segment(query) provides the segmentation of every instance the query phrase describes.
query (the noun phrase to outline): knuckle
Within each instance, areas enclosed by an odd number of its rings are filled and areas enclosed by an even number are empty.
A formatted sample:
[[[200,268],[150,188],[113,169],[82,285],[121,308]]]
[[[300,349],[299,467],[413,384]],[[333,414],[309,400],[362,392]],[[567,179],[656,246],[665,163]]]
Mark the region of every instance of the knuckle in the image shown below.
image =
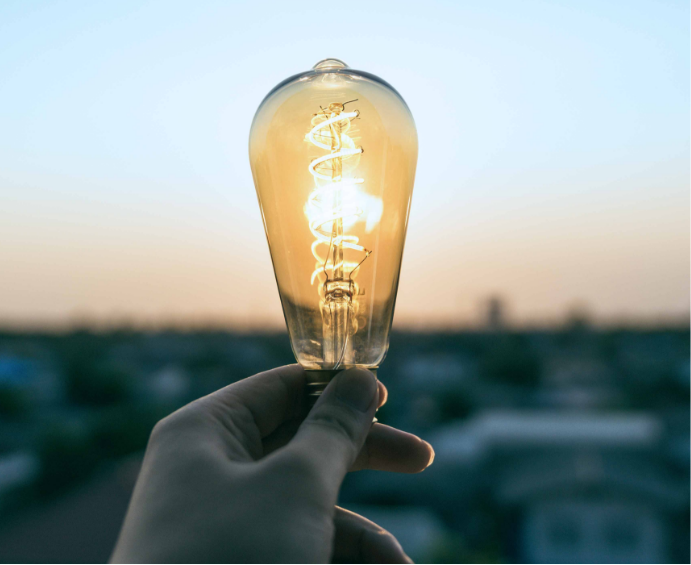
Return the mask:
[[[177,418],[175,412],[158,421],[153,428],[150,436],[151,442],[159,442],[172,433],[171,429],[177,427]]]
[[[382,543],[391,546],[398,547],[399,543],[395,536],[388,531],[383,529],[375,534],[379,537]]]
[[[191,429],[198,424],[199,419],[194,410],[193,404],[184,407],[170,414],[157,422],[153,428],[149,439],[153,442],[165,441],[172,436],[177,436],[183,430]]]
[[[360,432],[356,423],[352,421],[348,414],[341,410],[334,410],[331,406],[326,409],[316,411],[306,422],[307,425],[322,427],[328,431],[335,434],[353,446],[359,443]]]
[[[378,526],[378,529],[368,529],[365,533],[367,544],[373,547],[387,548],[396,551],[400,550],[400,544],[394,535],[382,528]]]
[[[255,419],[250,409],[245,405],[236,399],[231,398],[223,405],[209,403],[209,412],[228,432],[237,437],[241,437],[249,434],[254,435],[255,444],[261,442],[261,438]]]

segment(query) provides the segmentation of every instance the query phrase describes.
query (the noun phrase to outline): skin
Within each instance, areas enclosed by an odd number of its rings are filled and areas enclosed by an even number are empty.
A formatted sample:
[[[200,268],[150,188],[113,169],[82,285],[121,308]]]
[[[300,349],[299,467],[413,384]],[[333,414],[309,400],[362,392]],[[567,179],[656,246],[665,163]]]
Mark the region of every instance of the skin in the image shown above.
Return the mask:
[[[411,563],[393,536],[364,517],[335,506],[342,482],[348,470],[371,469],[408,473],[420,472],[433,462],[434,453],[431,446],[417,437],[378,423],[372,424],[376,408],[386,402],[387,390],[368,370],[348,369],[335,377],[309,413],[304,391],[305,375],[300,365],[292,365],[271,370],[238,382],[191,403],[159,422],[154,428],[112,561],[137,563],[164,562],[308,563],[312,562]]]

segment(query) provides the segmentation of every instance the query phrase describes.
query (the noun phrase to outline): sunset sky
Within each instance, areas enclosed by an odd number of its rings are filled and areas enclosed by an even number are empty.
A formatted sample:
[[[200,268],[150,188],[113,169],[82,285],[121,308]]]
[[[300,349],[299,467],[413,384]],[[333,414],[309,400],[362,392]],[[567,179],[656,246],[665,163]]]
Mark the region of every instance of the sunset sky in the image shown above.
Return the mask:
[[[0,323],[64,323],[74,319],[282,325],[282,315],[247,156],[248,131],[257,106],[273,85],[327,57],[338,57],[393,84],[409,104],[418,128],[420,156],[396,313],[397,325],[468,324],[477,319],[481,302],[491,295],[504,295],[516,323],[557,319],[575,305],[586,305],[598,319],[651,319],[689,313],[689,6],[687,1],[363,2],[196,2],[1,2],[0,12]]]

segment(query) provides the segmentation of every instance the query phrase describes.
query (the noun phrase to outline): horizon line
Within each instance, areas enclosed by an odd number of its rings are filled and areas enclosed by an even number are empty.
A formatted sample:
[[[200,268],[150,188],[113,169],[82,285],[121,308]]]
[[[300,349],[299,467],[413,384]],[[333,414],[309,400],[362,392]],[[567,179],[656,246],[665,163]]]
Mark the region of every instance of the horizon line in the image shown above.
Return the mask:
[[[140,319],[125,316],[102,317],[81,315],[58,320],[34,319],[0,318],[0,333],[44,333],[55,334],[88,331],[103,333],[122,331],[143,332],[187,331],[225,331],[235,333],[287,333],[285,321],[266,318],[249,321],[229,318],[195,317],[162,317],[158,319]],[[492,330],[519,331],[553,331],[576,326],[589,327],[598,330],[637,329],[689,329],[691,325],[690,312],[677,314],[604,316],[589,314],[583,316],[566,315],[553,318],[536,318],[521,320],[509,319],[494,329],[486,321],[478,319],[427,320],[407,318],[393,323],[391,332],[409,332],[432,333]]]

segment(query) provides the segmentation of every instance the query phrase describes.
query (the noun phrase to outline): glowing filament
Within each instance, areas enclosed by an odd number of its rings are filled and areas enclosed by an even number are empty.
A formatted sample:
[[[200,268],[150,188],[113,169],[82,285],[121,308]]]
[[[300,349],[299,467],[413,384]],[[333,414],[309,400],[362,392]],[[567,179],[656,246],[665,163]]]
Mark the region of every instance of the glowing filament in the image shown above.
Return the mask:
[[[317,263],[310,279],[313,285],[317,279],[322,283],[319,290],[321,298],[325,299],[323,285],[329,281],[347,281],[357,294],[357,285],[352,281],[360,265],[372,253],[359,244],[358,236],[345,234],[346,230],[357,222],[363,213],[363,195],[358,193],[358,185],[364,183],[364,179],[344,176],[344,170],[355,168],[347,161],[358,158],[363,151],[361,147],[356,147],[349,134],[351,120],[359,116],[359,111],[343,112],[343,105],[336,103],[329,106],[328,110],[314,116],[311,130],[305,138],[317,147],[331,152],[312,160],[308,168],[315,181],[315,188],[308,198],[306,209],[310,230],[316,239],[310,247]],[[357,260],[345,257],[345,249],[361,253]]]

